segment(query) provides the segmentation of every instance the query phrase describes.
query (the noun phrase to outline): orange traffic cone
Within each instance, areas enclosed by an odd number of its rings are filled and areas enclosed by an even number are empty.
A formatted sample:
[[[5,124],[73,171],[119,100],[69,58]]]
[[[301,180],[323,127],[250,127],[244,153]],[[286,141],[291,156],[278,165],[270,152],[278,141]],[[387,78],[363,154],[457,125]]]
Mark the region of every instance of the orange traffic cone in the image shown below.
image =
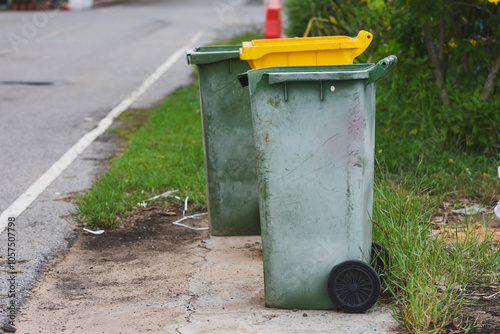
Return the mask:
[[[282,37],[281,8],[282,9],[279,3],[279,0],[273,0],[269,5],[266,10],[265,31],[264,37],[267,39],[280,38]]]

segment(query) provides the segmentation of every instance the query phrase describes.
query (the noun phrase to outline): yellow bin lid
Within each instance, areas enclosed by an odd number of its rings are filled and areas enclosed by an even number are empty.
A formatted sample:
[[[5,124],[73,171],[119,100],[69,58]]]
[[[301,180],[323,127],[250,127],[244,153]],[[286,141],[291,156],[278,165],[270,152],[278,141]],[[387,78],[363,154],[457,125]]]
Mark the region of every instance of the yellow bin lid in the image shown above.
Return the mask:
[[[372,38],[372,34],[362,29],[356,37],[338,36],[314,37],[254,40],[250,42],[243,42],[240,52],[240,60],[246,60],[252,69],[276,66],[294,66],[317,65],[331,65],[352,64],[355,57],[364,52],[371,42]]]

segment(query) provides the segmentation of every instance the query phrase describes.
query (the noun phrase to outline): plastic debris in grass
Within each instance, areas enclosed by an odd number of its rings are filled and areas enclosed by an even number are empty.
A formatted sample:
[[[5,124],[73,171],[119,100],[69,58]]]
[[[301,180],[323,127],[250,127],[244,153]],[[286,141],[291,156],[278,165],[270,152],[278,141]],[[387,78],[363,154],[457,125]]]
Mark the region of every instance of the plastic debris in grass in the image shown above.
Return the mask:
[[[102,230],[100,230],[94,231],[86,228],[82,228],[84,229],[82,230],[92,234],[97,235],[103,234],[106,231]]]
[[[193,215],[190,216],[186,216],[172,223],[175,225],[185,227],[194,230],[207,230],[210,228],[206,227],[193,227],[180,223],[182,221],[190,219],[198,219],[198,217],[203,216],[209,214],[207,213],[202,213]]]
[[[189,197],[190,196],[186,197],[184,202],[184,206],[183,215],[182,213],[183,217],[184,217],[188,207],[188,201]]]
[[[481,204],[475,204],[469,207],[466,207],[462,209],[458,209],[450,210],[454,213],[469,215],[474,215],[480,212],[482,212],[486,210]]]
[[[151,201],[157,199],[161,197],[167,198],[171,196],[174,193],[178,192],[178,190],[171,190],[173,191],[168,191],[159,195],[153,197],[145,200],[141,203],[137,203],[138,206],[141,206],[146,209],[147,205],[146,201]],[[177,196],[174,197],[178,198]]]
[[[187,213],[188,205],[188,201],[189,197],[186,197],[184,201],[184,203],[183,218],[180,219],[172,223],[175,225],[185,227],[194,230],[207,230],[210,228],[206,227],[193,227],[183,224],[179,223],[182,221],[190,219],[198,219],[198,217],[203,216],[209,214],[207,213],[202,213],[189,216],[185,216],[186,211]]]
[[[499,201],[494,209],[494,211],[496,215],[496,216],[500,218],[500,201]]]
[[[184,227],[195,230],[207,230],[210,228],[206,227],[193,227],[183,224],[179,223],[182,221],[190,219],[198,219],[198,217],[203,216],[209,214],[207,213],[202,213],[189,216],[185,216],[186,211],[187,213],[188,207],[188,203],[189,197],[186,197],[184,201],[183,218],[180,219],[172,223],[175,225]],[[165,197],[166,198],[179,191],[177,190],[172,190],[145,200],[141,203],[138,203],[138,205],[146,209],[147,205],[146,201],[151,201],[157,199],[161,197]],[[181,198],[177,196],[172,196],[175,198],[180,200]],[[88,232],[92,233],[90,230]]]

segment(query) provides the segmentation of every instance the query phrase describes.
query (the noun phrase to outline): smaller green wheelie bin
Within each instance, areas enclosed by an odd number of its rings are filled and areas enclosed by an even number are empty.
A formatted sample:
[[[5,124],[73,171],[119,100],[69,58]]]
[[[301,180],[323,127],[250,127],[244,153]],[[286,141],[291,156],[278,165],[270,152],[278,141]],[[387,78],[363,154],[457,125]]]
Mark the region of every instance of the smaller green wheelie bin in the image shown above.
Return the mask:
[[[237,75],[250,69],[247,62],[239,59],[239,50],[241,46],[206,46],[186,51],[188,64],[194,64],[198,66],[205,169],[207,200],[209,217],[209,228],[212,235],[219,236],[252,235],[260,235],[260,226],[257,181],[255,161],[255,151],[248,89],[242,88],[238,83]]]
[[[385,76],[398,60],[394,55],[373,64],[270,67],[251,70],[239,77],[241,83],[249,85],[254,134],[257,153],[257,165],[264,263],[265,295],[267,305],[271,307],[313,309],[339,309],[349,312],[364,312],[376,304],[381,288],[379,275],[371,265],[373,251],[380,251],[372,241],[372,216],[375,133],[375,82]]]

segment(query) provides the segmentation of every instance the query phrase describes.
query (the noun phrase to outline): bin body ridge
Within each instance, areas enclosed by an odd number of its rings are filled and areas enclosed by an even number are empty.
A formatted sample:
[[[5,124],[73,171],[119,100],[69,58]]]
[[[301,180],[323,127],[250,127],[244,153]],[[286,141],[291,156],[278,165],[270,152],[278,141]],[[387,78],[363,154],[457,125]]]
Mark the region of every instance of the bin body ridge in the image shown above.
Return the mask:
[[[244,89],[239,85],[236,75],[251,69],[246,61],[239,60],[239,46],[229,47],[204,47],[196,49],[188,54],[188,61],[198,65],[198,73],[199,79],[205,172],[210,231],[212,235],[219,236],[244,235],[260,235],[257,181],[255,162],[255,151],[248,89]]]
[[[331,309],[335,307],[328,295],[327,286],[328,277],[333,265],[349,260],[369,261],[371,246],[371,220],[373,197],[375,91],[375,84],[366,84],[368,80],[330,80],[324,77],[316,81],[311,79],[286,81],[275,80],[271,75],[264,74],[252,94],[251,99],[257,155],[257,173],[260,189],[260,206],[263,241],[266,301],[269,306],[288,308]]]

